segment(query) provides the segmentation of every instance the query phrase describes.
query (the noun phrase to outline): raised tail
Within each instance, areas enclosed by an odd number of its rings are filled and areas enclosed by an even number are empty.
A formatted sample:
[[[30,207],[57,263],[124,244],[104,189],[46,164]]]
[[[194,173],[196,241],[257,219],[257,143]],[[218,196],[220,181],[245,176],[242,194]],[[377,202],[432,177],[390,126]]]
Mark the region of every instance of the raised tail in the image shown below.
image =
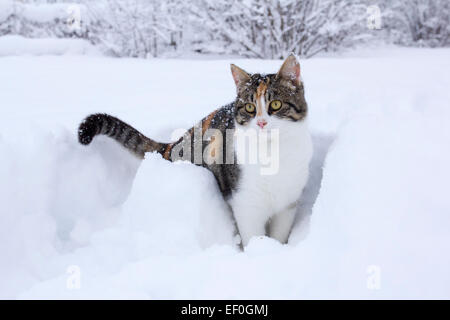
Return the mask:
[[[144,153],[155,151],[163,155],[168,147],[168,144],[157,142],[147,137],[131,126],[117,118],[106,114],[93,114],[84,119],[84,121],[79,125],[78,136],[79,142],[84,145],[88,145],[96,135],[105,135],[114,139],[134,154],[140,158],[144,158]]]

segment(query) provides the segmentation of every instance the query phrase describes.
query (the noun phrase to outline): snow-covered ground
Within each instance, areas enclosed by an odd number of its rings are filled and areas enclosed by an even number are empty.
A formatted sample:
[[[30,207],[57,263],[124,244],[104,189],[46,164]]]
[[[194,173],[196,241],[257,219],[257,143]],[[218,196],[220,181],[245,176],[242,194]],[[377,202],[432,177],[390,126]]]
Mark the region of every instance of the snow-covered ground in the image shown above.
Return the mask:
[[[187,164],[172,164],[153,154],[140,162],[112,140],[100,137],[87,147],[79,145],[76,138],[77,124],[91,112],[106,112],[119,117],[153,138],[169,140],[173,129],[187,128],[214,109],[233,100],[235,91],[229,68],[230,61],[252,72],[275,72],[281,61],[241,60],[141,60],[80,56],[0,57],[0,298],[255,298],[450,298],[450,168],[450,50],[390,49],[376,53],[301,61],[315,150],[310,181],[304,194],[298,220],[287,246],[268,238],[253,239],[243,253],[235,245],[233,223],[211,175],[204,169]]]
[[[67,39],[43,38],[35,39],[14,35],[0,36],[0,57],[6,56],[23,55],[64,55],[68,54],[77,55],[83,54],[96,55],[100,55],[99,51],[87,41],[82,39]]]

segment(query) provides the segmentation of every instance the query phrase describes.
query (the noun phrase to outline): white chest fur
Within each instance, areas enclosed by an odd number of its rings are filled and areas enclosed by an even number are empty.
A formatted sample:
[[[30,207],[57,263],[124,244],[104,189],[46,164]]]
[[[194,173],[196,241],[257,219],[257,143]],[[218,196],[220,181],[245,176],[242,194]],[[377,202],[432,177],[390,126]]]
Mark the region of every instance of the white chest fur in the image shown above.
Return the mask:
[[[261,225],[264,226],[269,219],[287,208],[291,208],[300,197],[308,178],[309,164],[312,154],[312,144],[306,121],[299,122],[289,122],[285,121],[278,131],[278,140],[269,143],[277,143],[278,147],[273,148],[279,154],[271,154],[271,161],[278,161],[278,169],[268,174],[262,174],[265,166],[259,162],[256,164],[244,163],[240,165],[241,171],[237,189],[229,201],[240,229],[248,229],[242,224],[254,224],[248,227],[250,234],[261,234]],[[238,159],[244,155],[238,153],[243,151],[237,147],[236,151]]]

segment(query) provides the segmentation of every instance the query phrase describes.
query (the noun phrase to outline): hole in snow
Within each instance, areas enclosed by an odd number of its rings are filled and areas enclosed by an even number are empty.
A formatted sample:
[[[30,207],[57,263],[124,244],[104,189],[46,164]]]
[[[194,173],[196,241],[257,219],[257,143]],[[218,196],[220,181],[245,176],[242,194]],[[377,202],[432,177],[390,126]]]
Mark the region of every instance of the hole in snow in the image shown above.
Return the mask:
[[[310,173],[308,181],[302,194],[297,212],[297,216],[289,239],[289,244],[296,244],[302,240],[308,235],[310,219],[312,213],[312,209],[319,193],[323,174],[323,165],[330,146],[334,139],[334,136],[322,135],[312,135],[313,145],[313,154],[310,166]]]

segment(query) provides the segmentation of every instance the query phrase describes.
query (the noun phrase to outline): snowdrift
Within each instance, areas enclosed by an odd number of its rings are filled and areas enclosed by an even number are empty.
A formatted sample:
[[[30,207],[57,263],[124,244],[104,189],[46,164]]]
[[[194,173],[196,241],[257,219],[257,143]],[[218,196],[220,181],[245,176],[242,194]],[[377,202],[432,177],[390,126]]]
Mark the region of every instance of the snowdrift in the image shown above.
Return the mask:
[[[44,38],[34,39],[22,37],[22,36],[9,35],[0,37],[0,57],[5,56],[30,55],[68,55],[66,54],[77,55],[85,54],[90,55],[100,55],[99,51],[87,41],[82,39],[66,39]]]

